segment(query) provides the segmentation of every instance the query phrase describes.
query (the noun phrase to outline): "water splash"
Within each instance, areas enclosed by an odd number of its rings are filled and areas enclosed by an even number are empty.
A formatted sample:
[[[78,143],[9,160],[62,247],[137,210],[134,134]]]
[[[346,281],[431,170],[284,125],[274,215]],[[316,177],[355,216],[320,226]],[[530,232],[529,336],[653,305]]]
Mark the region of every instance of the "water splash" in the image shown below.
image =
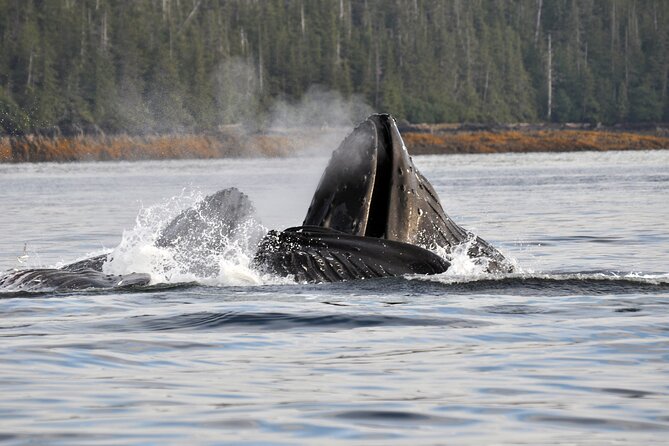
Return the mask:
[[[500,273],[488,273],[490,265],[495,260],[483,256],[475,257],[471,256],[472,248],[476,243],[476,236],[472,234],[464,242],[449,249],[439,246],[437,246],[431,251],[450,262],[450,266],[447,271],[437,276],[458,280],[462,279],[471,280],[484,279],[504,275]],[[523,271],[519,266],[516,259],[505,255],[506,260],[510,262],[515,271]]]
[[[628,272],[614,271],[552,272],[542,272],[526,267],[521,267],[515,258],[505,254],[506,258],[511,262],[515,271],[511,273],[490,273],[486,271],[488,266],[489,259],[477,257],[472,257],[468,254],[475,238],[470,238],[466,242],[456,246],[449,251],[441,247],[437,247],[433,252],[448,260],[451,264],[448,270],[442,274],[432,275],[418,275],[408,276],[407,279],[441,283],[448,285],[481,282],[509,281],[519,284],[525,281],[560,282],[614,282],[637,283],[641,285],[650,285],[665,286],[669,284],[669,273],[652,273],[633,271]]]
[[[251,213],[238,216],[242,220],[231,222],[218,218],[217,214],[202,211],[203,195],[198,191],[184,191],[179,195],[159,204],[142,209],[136,219],[135,228],[123,232],[122,241],[109,255],[109,260],[103,265],[103,271],[108,274],[128,274],[134,272],[143,272],[151,275],[151,284],[195,282],[205,285],[222,286],[256,285],[277,282],[274,278],[264,275],[252,267],[252,260],[258,243],[267,231]],[[185,209],[193,209],[193,215],[197,220],[197,231],[187,232],[171,238],[168,243],[163,242],[166,229],[175,221],[175,217],[184,215]]]
[[[669,284],[669,273],[654,273],[634,271],[610,271],[554,272],[538,271],[530,267],[521,267],[516,258],[504,253],[505,258],[513,265],[513,273],[491,273],[486,271],[491,260],[484,257],[471,257],[469,253],[472,246],[476,241],[473,235],[465,242],[454,247],[450,250],[440,247],[434,248],[433,252],[449,261],[451,265],[447,271],[441,274],[424,276],[411,276],[406,278],[442,283],[448,285],[462,283],[497,281],[505,281],[510,280],[517,284],[526,281],[551,281],[564,282],[568,281],[599,282],[618,282],[637,283],[641,285],[651,285],[664,286]]]

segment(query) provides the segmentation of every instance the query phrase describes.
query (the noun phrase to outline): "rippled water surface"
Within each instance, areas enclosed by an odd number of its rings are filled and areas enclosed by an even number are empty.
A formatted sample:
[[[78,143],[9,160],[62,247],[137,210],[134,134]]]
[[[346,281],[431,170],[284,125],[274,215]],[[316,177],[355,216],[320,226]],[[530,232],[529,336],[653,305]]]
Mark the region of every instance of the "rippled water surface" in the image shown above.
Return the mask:
[[[669,151],[548,154],[514,154],[416,157],[415,162],[437,190],[448,213],[459,223],[488,240],[518,262],[520,272],[504,277],[477,274],[463,265],[440,276],[396,278],[334,284],[296,284],[254,276],[230,266],[217,280],[157,283],[146,288],[117,291],[53,293],[0,292],[0,440],[10,444],[569,444],[667,444],[669,428]],[[274,159],[160,162],[0,165],[0,270],[60,264],[115,247],[143,223],[134,221],[153,205],[165,210],[228,186],[237,186],[250,196],[265,227],[278,228],[300,224],[327,158]]]

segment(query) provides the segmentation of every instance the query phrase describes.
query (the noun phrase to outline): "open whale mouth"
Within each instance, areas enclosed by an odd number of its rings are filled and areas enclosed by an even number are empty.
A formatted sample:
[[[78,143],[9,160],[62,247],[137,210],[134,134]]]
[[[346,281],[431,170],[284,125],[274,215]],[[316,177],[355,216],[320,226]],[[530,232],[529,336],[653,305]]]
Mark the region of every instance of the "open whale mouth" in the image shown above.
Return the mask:
[[[304,225],[325,227],[353,235],[380,238],[428,247],[457,245],[468,237],[468,233],[451,221],[443,210],[436,192],[414,165],[393,118],[386,114],[371,116],[357,127],[334,152],[316,191],[304,221]]]
[[[391,185],[392,161],[392,139],[390,136],[388,125],[390,120],[395,125],[394,121],[387,115],[387,119],[383,122],[383,126],[376,126],[376,148],[375,152],[376,156],[373,179],[371,182],[371,196],[367,210],[361,206],[360,212],[364,214],[366,212],[367,218],[364,235],[373,237],[384,238],[386,237],[389,208]]]
[[[304,221],[303,225],[325,227],[354,235],[381,238],[393,238],[388,224],[393,217],[404,212],[399,209],[392,209],[392,194],[393,186],[402,188],[393,174],[395,167],[401,178],[403,170],[401,166],[393,166],[396,158],[405,158],[409,161],[394,120],[390,115],[374,115],[358,126],[342,143],[334,153],[322,177]],[[397,153],[404,156],[393,156]]]

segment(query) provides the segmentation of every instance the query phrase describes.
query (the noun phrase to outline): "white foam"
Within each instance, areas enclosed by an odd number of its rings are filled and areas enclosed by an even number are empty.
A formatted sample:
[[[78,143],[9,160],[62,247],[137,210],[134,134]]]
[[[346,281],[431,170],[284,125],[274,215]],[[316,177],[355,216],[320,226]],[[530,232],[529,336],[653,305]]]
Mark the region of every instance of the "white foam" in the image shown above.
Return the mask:
[[[447,284],[468,282],[480,280],[491,279],[521,275],[532,274],[534,271],[523,269],[519,266],[516,259],[508,255],[504,254],[505,259],[513,266],[514,273],[492,273],[488,272],[488,268],[492,260],[485,257],[472,257],[468,254],[474,243],[476,238],[473,234],[464,242],[455,246],[449,250],[443,247],[438,246],[430,250],[446,260],[450,263],[449,268],[444,273],[426,276],[422,275],[409,276],[406,278],[422,280],[433,281]]]
[[[602,272],[537,272],[527,269],[522,269],[516,266],[513,273],[491,273],[481,272],[478,268],[468,269],[470,260],[463,259],[457,256],[454,258],[455,270],[450,269],[442,274],[432,275],[416,275],[406,277],[412,280],[419,280],[436,282],[448,285],[453,284],[474,282],[484,280],[518,279],[525,280],[532,279],[562,281],[574,280],[579,281],[584,280],[605,281],[625,280],[642,284],[661,285],[669,283],[669,273],[651,273],[606,271]]]
[[[267,232],[253,217],[243,222],[232,233],[226,234],[218,221],[207,222],[207,230],[203,233],[185,235],[182,239],[178,239],[174,245],[163,247],[156,246],[156,242],[160,236],[163,228],[180,212],[197,204],[204,197],[198,192],[183,192],[182,194],[164,202],[141,210],[137,218],[134,229],[123,231],[121,243],[110,253],[110,260],[103,265],[103,271],[108,274],[148,273],[151,277],[151,284],[195,282],[205,285],[216,286],[233,286],[256,285],[272,283],[284,283],[285,279],[278,279],[255,270],[252,266],[253,256],[260,237]],[[215,249],[208,243],[214,236],[223,241]]]

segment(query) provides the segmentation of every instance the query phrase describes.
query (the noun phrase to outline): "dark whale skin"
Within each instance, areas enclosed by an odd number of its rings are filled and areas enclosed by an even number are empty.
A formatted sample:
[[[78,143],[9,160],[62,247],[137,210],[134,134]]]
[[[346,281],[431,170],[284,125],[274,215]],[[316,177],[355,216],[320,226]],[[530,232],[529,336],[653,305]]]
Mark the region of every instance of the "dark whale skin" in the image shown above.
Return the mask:
[[[282,276],[291,276],[299,282],[333,282],[415,274],[438,274],[446,271],[450,265],[447,261],[427,250],[411,244],[371,237],[356,236],[326,228],[303,226],[280,231],[271,231],[262,241],[255,259],[256,264],[263,265],[267,271]]]

